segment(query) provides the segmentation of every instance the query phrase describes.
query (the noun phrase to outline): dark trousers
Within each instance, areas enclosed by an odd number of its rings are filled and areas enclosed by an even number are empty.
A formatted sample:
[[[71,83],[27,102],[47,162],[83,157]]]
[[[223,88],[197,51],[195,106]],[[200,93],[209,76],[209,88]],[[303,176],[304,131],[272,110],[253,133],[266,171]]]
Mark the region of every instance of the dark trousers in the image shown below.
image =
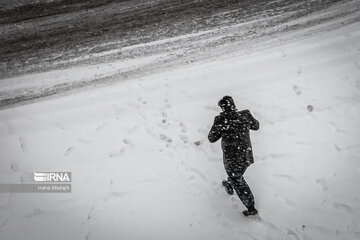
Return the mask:
[[[233,171],[227,171],[228,176],[228,180],[229,182],[235,190],[240,199],[247,209],[252,210],[255,208],[255,204],[254,197],[250,189],[243,176],[248,166],[244,166],[239,170],[235,172]]]

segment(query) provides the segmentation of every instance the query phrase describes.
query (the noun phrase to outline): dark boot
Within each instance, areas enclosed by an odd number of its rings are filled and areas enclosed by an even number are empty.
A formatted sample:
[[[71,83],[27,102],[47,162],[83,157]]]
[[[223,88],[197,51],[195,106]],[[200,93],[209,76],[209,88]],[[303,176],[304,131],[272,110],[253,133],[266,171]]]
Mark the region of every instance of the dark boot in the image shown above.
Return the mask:
[[[222,184],[225,188],[226,192],[230,195],[233,195],[234,193],[234,191],[232,185],[228,182],[230,181],[224,180],[223,179]]]
[[[257,208],[256,210],[254,206],[251,207],[249,207],[248,210],[246,210],[242,212],[244,216],[250,217],[249,216],[257,215],[258,213]]]

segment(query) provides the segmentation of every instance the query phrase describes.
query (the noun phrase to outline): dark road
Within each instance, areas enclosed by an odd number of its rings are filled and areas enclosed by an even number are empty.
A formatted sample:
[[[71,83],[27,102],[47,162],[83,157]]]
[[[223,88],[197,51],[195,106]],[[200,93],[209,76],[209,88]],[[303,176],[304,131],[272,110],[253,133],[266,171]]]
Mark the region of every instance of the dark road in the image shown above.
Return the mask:
[[[155,0],[151,1],[137,0],[128,1],[120,0],[89,0],[63,0],[31,2],[32,1],[22,1],[24,5],[10,5],[9,1],[2,0],[4,6],[0,11],[0,78],[38,70],[44,70],[56,66],[58,62],[80,57],[113,49],[120,49],[125,47],[183,35],[251,21],[263,18],[279,17],[275,22],[266,22],[269,27],[327,8],[339,0],[301,1],[293,1],[282,0],[278,1],[256,0],[205,0],[201,1],[189,0]]]

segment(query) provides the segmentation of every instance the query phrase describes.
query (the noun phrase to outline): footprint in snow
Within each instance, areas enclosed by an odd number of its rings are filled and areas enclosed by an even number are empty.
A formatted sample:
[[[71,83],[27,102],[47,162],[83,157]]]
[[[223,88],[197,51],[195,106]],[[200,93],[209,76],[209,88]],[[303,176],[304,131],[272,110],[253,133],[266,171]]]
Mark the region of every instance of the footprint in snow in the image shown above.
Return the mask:
[[[172,139],[166,135],[164,134],[160,134],[160,139],[168,143],[171,143],[172,141]]]
[[[7,223],[9,218],[7,218],[1,223],[0,224],[0,228],[1,228],[7,224],[5,223]]]
[[[65,151],[64,156],[67,156],[73,152],[74,148],[72,145],[71,147],[70,147]]]
[[[102,129],[108,125],[108,123],[106,122],[101,123],[99,126],[98,126],[96,130],[98,131]]]
[[[288,181],[296,181],[296,179],[289,175],[285,174],[273,174],[273,178],[274,177],[278,179],[284,179]]]
[[[22,151],[22,152],[26,152],[27,150],[27,146],[26,141],[23,137],[19,137],[19,141],[20,147]]]
[[[119,151],[115,151],[108,153],[108,156],[111,158],[115,158],[121,156],[126,150],[126,148],[125,147],[121,148]]]
[[[14,160],[12,160],[11,163],[11,170],[14,172],[18,172],[19,171],[19,167],[16,161]]]
[[[88,240],[90,236],[90,231],[91,230],[87,231],[87,233],[85,237],[85,240]]]
[[[164,101],[166,109],[167,108],[171,108],[172,105],[170,104],[169,99],[165,99]]]
[[[164,111],[162,111],[161,114],[162,117],[166,119],[168,116],[166,112]]]
[[[180,139],[185,143],[188,143],[189,141],[188,137],[185,135],[180,135]]]
[[[300,95],[302,93],[300,89],[297,85],[294,85],[293,87],[293,91],[298,95]]]
[[[135,146],[134,145],[130,139],[126,138],[124,139],[123,140],[124,144],[129,145],[131,147]]]
[[[342,210],[348,212],[348,213],[352,213],[352,209],[351,206],[341,203],[334,202],[336,203],[333,204],[333,208],[336,209]]]
[[[182,122],[179,123],[179,124],[181,131],[181,132],[186,133],[187,132],[187,128],[185,124]]]
[[[314,109],[315,108],[311,105],[308,105],[307,108],[308,112],[312,112]]]
[[[145,105],[146,103],[147,105],[147,101],[142,99],[140,96],[137,100],[139,102],[140,102]]]
[[[300,239],[295,232],[289,229],[287,231],[287,236],[288,236],[290,240],[300,240]]]
[[[341,146],[340,148],[336,143],[333,143],[335,149],[339,152],[343,151],[342,150]]]
[[[90,220],[92,217],[92,215],[94,211],[95,208],[96,207],[92,206],[88,213],[87,219]]]
[[[302,73],[302,66],[301,65],[297,65],[297,73],[298,75]]]

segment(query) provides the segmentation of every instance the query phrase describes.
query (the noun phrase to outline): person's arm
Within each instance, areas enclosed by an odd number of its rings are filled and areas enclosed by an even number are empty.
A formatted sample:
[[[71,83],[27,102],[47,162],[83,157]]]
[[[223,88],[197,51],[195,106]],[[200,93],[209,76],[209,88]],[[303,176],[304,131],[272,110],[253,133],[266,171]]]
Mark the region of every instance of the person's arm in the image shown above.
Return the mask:
[[[245,110],[244,112],[246,113],[246,116],[250,124],[250,129],[253,130],[258,130],[259,128],[259,121],[255,119],[252,115],[249,110]]]
[[[212,144],[221,138],[221,133],[222,123],[221,118],[220,116],[216,116],[214,120],[213,126],[212,126],[208,135],[208,139]]]

